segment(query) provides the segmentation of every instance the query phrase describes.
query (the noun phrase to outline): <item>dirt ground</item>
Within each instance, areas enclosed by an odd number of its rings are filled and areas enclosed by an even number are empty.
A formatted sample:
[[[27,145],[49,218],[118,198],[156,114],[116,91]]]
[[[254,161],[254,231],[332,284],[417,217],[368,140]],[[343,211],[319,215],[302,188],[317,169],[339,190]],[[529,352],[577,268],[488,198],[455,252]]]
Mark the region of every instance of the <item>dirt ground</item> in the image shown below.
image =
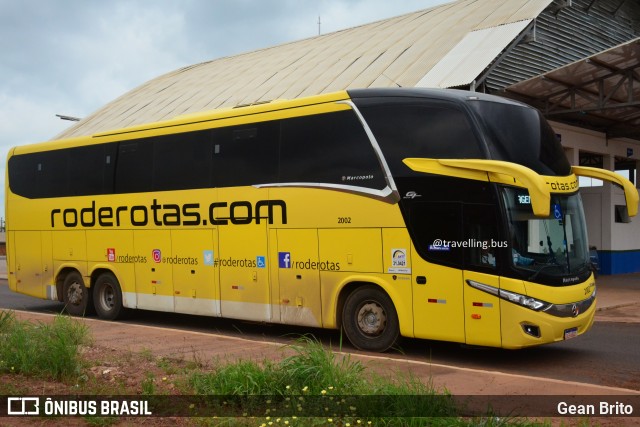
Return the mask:
[[[35,396],[114,395],[141,396],[145,394],[172,395],[183,395],[182,385],[186,380],[186,371],[202,366],[193,361],[175,360],[154,356],[149,352],[136,353],[129,351],[97,346],[90,346],[81,348],[82,356],[86,363],[85,367],[75,380],[59,381],[30,377],[18,374],[0,374],[0,395],[11,396]],[[183,426],[194,425],[193,419],[177,417],[173,418],[147,417],[96,418],[92,419],[80,417],[48,418],[28,417],[0,418],[0,426],[131,426],[135,425],[154,426]]]

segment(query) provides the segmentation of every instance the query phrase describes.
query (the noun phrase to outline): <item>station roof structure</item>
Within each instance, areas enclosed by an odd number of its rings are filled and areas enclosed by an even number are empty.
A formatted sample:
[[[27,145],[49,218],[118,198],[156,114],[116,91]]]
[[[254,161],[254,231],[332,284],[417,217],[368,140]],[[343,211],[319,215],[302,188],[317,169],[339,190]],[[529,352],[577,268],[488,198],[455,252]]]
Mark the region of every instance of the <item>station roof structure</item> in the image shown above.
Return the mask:
[[[588,57],[505,88],[505,95],[518,99],[536,107],[544,113],[548,119],[559,120],[579,126],[588,125],[606,129],[608,138],[623,137],[640,139],[640,37],[631,41]]]
[[[376,87],[455,87],[520,98],[563,120],[557,112],[560,104],[566,113],[564,119],[575,120],[570,114],[580,114],[583,122],[597,112],[593,121],[587,120],[586,125],[606,132],[615,127],[618,136],[640,137],[635,120],[622,126],[633,108],[633,120],[640,119],[635,103],[640,100],[638,71],[640,24],[640,3],[623,0],[460,0],[428,9],[298,41],[187,66],[155,78],[124,94],[58,135],[55,139],[84,135],[173,118],[179,115],[278,99],[289,99],[346,89]],[[584,90],[573,93],[594,92],[584,99],[603,96],[608,104],[622,103],[630,109],[617,108],[600,115],[601,105],[570,103],[577,97],[561,92],[576,84],[584,84]],[[609,91],[595,92],[594,86],[603,85]],[[611,77],[595,76],[607,69]],[[623,50],[626,60],[615,62]],[[603,64],[594,75],[593,64]],[[550,88],[550,81],[558,84]]]

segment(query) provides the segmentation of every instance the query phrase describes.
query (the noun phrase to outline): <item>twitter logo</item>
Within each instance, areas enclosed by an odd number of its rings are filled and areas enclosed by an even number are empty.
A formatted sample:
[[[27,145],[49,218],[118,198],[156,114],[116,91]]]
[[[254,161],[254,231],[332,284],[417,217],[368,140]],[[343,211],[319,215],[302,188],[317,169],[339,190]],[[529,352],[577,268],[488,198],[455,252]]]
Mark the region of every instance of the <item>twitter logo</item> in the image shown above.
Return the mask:
[[[210,250],[205,250],[203,254],[204,260],[204,265],[214,266],[214,251]]]

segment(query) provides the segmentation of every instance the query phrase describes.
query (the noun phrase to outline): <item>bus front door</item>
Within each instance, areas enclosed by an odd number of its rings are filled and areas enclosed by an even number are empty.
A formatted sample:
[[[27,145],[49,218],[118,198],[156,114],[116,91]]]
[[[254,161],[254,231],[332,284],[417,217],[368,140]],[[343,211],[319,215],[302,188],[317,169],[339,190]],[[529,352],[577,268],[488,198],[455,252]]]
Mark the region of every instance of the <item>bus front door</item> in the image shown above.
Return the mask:
[[[416,338],[420,338],[460,342],[465,340],[462,279],[463,279],[463,270],[430,263],[415,255],[412,260],[413,284],[413,296],[414,330]]]
[[[471,345],[501,347],[500,300],[498,297],[480,289],[483,286],[489,286],[494,289],[500,288],[500,277],[494,274],[489,274],[471,271],[464,271],[464,278],[465,279],[464,288],[465,343]]]

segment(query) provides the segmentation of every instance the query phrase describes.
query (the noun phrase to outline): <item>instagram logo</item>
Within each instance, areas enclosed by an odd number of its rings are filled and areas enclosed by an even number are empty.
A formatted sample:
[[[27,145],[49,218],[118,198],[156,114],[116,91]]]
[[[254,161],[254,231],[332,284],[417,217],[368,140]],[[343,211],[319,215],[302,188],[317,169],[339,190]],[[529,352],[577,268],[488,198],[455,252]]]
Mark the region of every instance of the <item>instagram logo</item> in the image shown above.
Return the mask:
[[[155,263],[159,263],[162,261],[161,250],[159,249],[154,249],[152,252],[153,259]]]

